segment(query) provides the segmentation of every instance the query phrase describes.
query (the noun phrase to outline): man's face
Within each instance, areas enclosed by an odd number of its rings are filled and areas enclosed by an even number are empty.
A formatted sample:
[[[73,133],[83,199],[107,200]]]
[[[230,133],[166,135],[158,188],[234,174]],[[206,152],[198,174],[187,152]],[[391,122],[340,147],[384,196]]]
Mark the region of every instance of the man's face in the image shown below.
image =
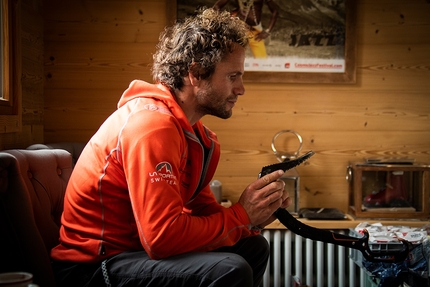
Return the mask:
[[[236,45],[232,53],[227,54],[222,61],[218,63],[212,76],[206,80],[202,80],[202,84],[196,95],[197,105],[196,112],[201,113],[204,115],[209,114],[224,119],[231,117],[233,108],[237,100],[239,95],[243,95],[245,91],[243,84],[242,77],[244,70],[245,49],[239,45]]]

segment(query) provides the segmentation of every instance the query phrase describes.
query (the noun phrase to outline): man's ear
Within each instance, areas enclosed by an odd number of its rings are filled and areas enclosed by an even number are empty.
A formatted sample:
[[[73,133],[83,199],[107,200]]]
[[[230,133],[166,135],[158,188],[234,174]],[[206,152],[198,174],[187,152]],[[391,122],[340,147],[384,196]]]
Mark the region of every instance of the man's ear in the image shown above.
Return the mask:
[[[188,78],[193,86],[195,86],[199,85],[201,79],[202,71],[199,64],[197,63],[193,63],[190,67],[188,75]]]

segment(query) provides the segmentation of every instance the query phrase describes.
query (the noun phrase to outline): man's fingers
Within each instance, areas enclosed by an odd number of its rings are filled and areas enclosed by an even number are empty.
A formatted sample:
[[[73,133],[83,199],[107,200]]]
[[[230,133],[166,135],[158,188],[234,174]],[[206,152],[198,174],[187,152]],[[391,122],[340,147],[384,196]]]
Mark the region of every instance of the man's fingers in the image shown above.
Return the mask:
[[[255,185],[256,189],[260,189],[265,186],[272,182],[273,182],[280,178],[284,173],[282,170],[277,170],[262,177],[258,180],[256,182],[257,186],[256,187]]]

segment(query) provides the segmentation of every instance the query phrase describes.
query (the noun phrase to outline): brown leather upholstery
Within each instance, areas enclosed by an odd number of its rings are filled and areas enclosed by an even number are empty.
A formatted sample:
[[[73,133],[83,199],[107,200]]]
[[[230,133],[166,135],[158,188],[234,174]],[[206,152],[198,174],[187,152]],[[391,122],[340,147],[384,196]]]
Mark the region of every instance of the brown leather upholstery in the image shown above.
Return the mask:
[[[47,287],[55,285],[50,262],[49,252],[58,243],[60,220],[63,209],[63,202],[66,186],[72,171],[72,158],[70,153],[61,149],[33,150],[15,150],[0,151],[0,268],[0,272],[15,271],[26,271],[34,274],[34,282],[42,287]]]
[[[30,145],[30,146],[26,148],[29,150],[50,149],[62,149],[66,150],[72,155],[73,163],[75,165],[82,151],[85,146],[85,143],[77,142],[59,142],[57,143],[37,144]]]

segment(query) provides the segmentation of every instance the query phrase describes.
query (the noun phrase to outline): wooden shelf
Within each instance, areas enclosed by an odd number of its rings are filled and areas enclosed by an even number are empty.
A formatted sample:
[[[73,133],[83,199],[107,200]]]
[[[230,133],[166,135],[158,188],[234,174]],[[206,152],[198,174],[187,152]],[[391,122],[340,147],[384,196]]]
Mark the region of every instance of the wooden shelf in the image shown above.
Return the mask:
[[[427,224],[430,224],[430,221],[426,220],[414,219],[401,219],[395,220],[379,219],[355,218],[351,215],[347,213],[347,219],[341,220],[311,220],[302,218],[298,218],[298,220],[308,225],[316,228],[325,229],[344,229],[355,228],[359,223],[363,222],[367,222],[370,224],[376,223],[380,223],[384,225],[399,226],[397,225],[412,227],[421,227]],[[287,228],[277,220],[271,224],[264,229],[285,229]]]

